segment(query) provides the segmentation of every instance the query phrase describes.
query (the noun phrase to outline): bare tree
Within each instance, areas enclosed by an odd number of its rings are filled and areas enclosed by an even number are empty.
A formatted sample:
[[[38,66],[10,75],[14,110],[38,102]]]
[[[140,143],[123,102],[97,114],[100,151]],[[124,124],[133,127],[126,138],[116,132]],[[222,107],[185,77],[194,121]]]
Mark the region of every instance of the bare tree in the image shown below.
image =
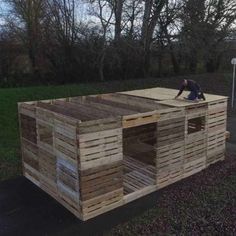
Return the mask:
[[[47,4],[48,22],[52,25],[49,25],[49,30],[53,30],[53,31],[56,35],[58,41],[65,45],[69,46],[73,46],[75,42],[76,36],[76,27],[75,10],[76,12],[75,0],[45,0]]]
[[[145,3],[143,19],[143,22],[141,32],[141,39],[144,51],[144,75],[147,76],[148,74],[150,63],[150,47],[152,42],[154,30],[157,24],[158,20],[158,18],[166,2],[166,0],[146,0]]]
[[[124,0],[116,0],[112,1],[113,3],[114,12],[115,20],[115,41],[119,41],[120,40],[122,27],[121,24],[122,20],[122,16],[123,6]]]
[[[47,9],[47,16],[44,22],[44,29],[43,33],[45,42],[45,49],[44,53],[54,68],[57,75],[58,73],[63,82],[73,80],[74,77],[76,77],[74,71],[76,67],[76,63],[74,49],[76,44],[76,40],[78,31],[78,27],[76,19],[76,0],[45,0]]]
[[[223,44],[231,32],[232,28],[234,25],[236,18],[236,4],[235,0],[184,0],[184,4],[183,11],[181,17],[183,25],[181,36],[185,45],[187,55],[186,55],[189,61],[189,66],[191,71],[194,72],[197,66],[197,60],[202,57],[202,59],[205,63],[206,69],[208,72],[212,72],[219,68],[220,62],[221,57],[224,50]]]
[[[104,81],[104,62],[106,55],[107,43],[109,30],[112,24],[112,18],[114,13],[114,9],[110,1],[104,0],[93,0],[91,1],[93,8],[93,10],[92,15],[93,15],[99,19],[102,29],[102,47],[101,52],[99,58],[99,70],[100,80],[103,81]]]
[[[158,26],[156,31],[156,35],[159,41],[162,48],[164,47],[168,49],[173,67],[175,73],[178,74],[180,70],[179,60],[178,59],[176,53],[176,49],[175,44],[178,48],[180,46],[179,43],[178,35],[180,30],[179,27],[179,12],[182,6],[182,2],[181,1],[171,0],[167,0],[167,1],[158,19]]]
[[[141,20],[143,11],[143,7],[142,0],[127,0],[124,2],[123,13],[123,28],[125,29],[126,35],[127,35],[129,39],[137,39],[140,34],[140,29],[139,25]]]
[[[24,43],[28,51],[29,57],[31,61],[33,72],[36,73],[38,72],[38,60],[40,56],[40,49],[41,27],[41,22],[44,17],[45,9],[45,0],[10,0],[7,2],[11,5],[12,9],[13,18],[10,19],[9,25],[13,31],[21,34]]]

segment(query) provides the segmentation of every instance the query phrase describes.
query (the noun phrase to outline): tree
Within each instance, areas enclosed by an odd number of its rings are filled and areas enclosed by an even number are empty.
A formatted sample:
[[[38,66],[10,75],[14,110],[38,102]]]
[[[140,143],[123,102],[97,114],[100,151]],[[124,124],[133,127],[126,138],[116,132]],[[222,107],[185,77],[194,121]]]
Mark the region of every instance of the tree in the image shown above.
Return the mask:
[[[177,59],[176,51],[178,51],[180,46],[179,41],[179,13],[182,6],[182,2],[181,1],[173,0],[167,0],[165,5],[158,19],[158,26],[155,34],[160,46],[160,50],[158,51],[163,51],[165,47],[170,55],[170,58],[172,63],[174,72],[177,74],[180,72],[180,63],[178,57]],[[159,62],[161,66],[162,64],[162,57],[160,54]]]
[[[10,21],[8,25],[10,26],[12,30],[19,34],[26,48],[27,48],[32,67],[33,74],[37,74],[39,70],[39,59],[41,52],[40,45],[41,47],[41,23],[45,15],[45,0],[9,0],[8,2],[12,8],[12,13],[14,18],[9,19]],[[18,26],[22,24],[22,27]]]
[[[114,38],[117,43],[120,40],[122,28],[121,24],[122,20],[122,16],[123,6],[124,0],[116,0],[112,1],[113,3],[114,12],[115,20],[115,36]]]
[[[92,15],[93,15],[99,19],[101,25],[102,43],[101,52],[99,58],[99,70],[100,80],[103,81],[104,81],[104,63],[106,55],[108,35],[109,31],[108,33],[110,27],[112,23],[112,18],[114,13],[114,9],[113,6],[110,1],[104,0],[91,0],[92,6],[93,6],[93,10]]]
[[[141,32],[141,40],[143,48],[144,54],[144,62],[143,66],[144,76],[147,76],[149,72],[150,62],[150,48],[153,38],[153,33],[158,21],[158,18],[166,2],[166,0],[147,0],[145,2],[143,18],[143,22]]]
[[[75,15],[76,15],[76,4],[75,0],[45,0],[47,8],[47,17],[44,22],[44,29],[43,34],[44,36],[45,54],[55,69],[56,74],[62,79],[62,82],[73,80],[76,75],[73,70],[77,67],[74,53],[74,49],[76,45],[77,36],[78,30],[78,26]]]
[[[183,26],[182,29],[181,36],[186,49],[186,57],[188,58],[190,71],[195,72],[197,65],[199,57],[204,61],[207,72],[213,72],[219,67],[222,54],[224,50],[223,44],[231,32],[235,22],[236,16],[236,4],[235,0],[184,0],[184,4],[183,9],[181,16]]]
[[[123,27],[125,31],[125,36],[126,36],[131,40],[137,39],[140,35],[140,28],[139,21],[141,21],[143,11],[142,6],[142,0],[127,0],[124,2],[123,13]]]

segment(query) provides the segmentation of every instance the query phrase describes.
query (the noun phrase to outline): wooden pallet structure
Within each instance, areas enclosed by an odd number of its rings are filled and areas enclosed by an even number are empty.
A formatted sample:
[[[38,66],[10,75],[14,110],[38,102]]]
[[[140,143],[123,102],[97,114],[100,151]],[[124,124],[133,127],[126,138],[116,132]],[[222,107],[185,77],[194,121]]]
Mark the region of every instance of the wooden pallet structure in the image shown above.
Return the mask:
[[[207,167],[211,164],[224,159],[227,109],[227,97],[206,94],[206,101],[195,103],[182,100],[174,100],[173,97],[177,94],[176,90],[161,88],[148,89],[109,94],[104,94],[58,99],[18,103],[22,155],[23,171],[24,176],[50,195],[80,219],[87,220],[118,207],[196,173]]]

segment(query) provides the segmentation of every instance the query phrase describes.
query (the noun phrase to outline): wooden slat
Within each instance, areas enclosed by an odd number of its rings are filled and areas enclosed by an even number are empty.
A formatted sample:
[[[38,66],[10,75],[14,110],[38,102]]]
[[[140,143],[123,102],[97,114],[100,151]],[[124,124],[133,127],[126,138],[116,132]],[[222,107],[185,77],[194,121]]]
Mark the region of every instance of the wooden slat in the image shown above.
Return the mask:
[[[158,113],[151,111],[153,112],[139,113],[139,114],[123,116],[122,125],[123,128],[127,128],[139,126],[152,123],[156,123],[159,120],[160,116]]]
[[[97,132],[84,134],[79,134],[77,137],[79,143],[79,147],[80,167],[81,170],[85,170],[89,168],[100,166],[114,162],[122,160],[123,157],[122,152],[122,128],[117,128],[115,129],[105,130]]]
[[[184,117],[180,117],[180,118],[171,119],[164,121],[162,121],[158,122],[157,129],[157,134],[158,132],[157,139],[157,148],[176,143],[184,140],[185,128],[185,119]]]
[[[226,139],[230,139],[230,132],[228,131],[225,132],[225,137]]]
[[[20,114],[19,116],[21,129],[21,136],[26,139],[36,144],[37,142],[36,124],[36,121],[34,117],[28,116],[24,114]]]
[[[95,215],[99,215],[107,211],[115,208],[122,205],[123,201],[123,188],[104,194],[89,200],[81,202],[82,208],[83,217],[84,219],[88,219],[97,216]]]
[[[155,167],[151,165],[148,165],[131,157],[127,156],[125,156],[124,161],[124,194],[126,195],[144,188],[148,186],[152,186],[155,185],[155,180],[156,176],[155,171]]]
[[[18,110],[19,114],[22,114],[35,119],[36,117],[36,104],[34,103],[29,103],[31,104],[25,103],[18,103]]]
[[[123,168],[122,163],[123,162],[120,161],[105,165],[104,165],[100,167],[96,167],[81,171],[80,174],[80,186],[81,190],[80,192],[82,201],[85,201],[112,191],[119,189],[123,187],[122,182],[123,184]]]
[[[89,219],[120,206],[196,173],[216,162],[224,159],[227,110],[227,98],[213,95],[206,95],[206,101],[195,103],[182,100],[173,100],[176,90],[154,88],[146,90],[124,93],[95,95],[81,97],[54,99],[35,102],[18,103],[21,134],[22,158],[24,175],[31,181],[50,195],[68,209],[76,216],[83,220]]]

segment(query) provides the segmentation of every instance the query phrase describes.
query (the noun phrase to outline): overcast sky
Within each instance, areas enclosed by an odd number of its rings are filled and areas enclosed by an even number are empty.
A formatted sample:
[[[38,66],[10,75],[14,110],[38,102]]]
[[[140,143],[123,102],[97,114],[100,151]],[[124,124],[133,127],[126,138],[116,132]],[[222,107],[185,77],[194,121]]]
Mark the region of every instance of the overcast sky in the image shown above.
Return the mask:
[[[79,12],[78,10],[77,15],[79,19],[88,20],[88,4],[83,3],[82,4],[83,0],[79,0],[81,1],[78,1],[79,7]],[[4,18],[9,12],[9,6],[1,0],[0,1],[0,24],[4,23]]]
[[[4,21],[3,20],[4,17],[7,13],[9,9],[6,4],[1,1],[3,0],[0,0],[0,23],[1,25]]]

